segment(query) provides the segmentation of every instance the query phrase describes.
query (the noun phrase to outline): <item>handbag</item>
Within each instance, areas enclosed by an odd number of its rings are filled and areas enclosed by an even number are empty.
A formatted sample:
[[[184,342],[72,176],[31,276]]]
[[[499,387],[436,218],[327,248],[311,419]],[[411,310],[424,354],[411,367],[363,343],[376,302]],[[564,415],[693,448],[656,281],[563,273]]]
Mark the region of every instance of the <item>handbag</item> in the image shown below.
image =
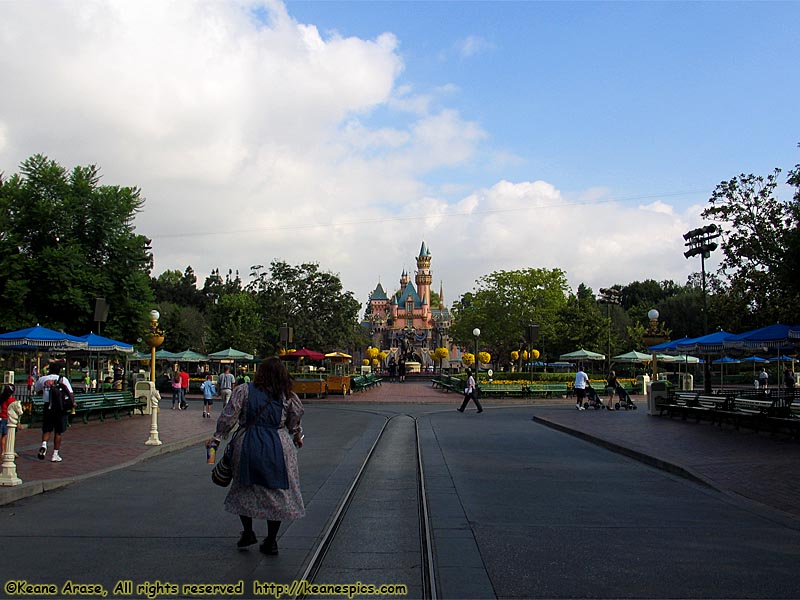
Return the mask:
[[[226,447],[222,456],[212,470],[211,475],[212,482],[222,487],[226,487],[231,484],[233,472],[232,458],[233,452],[233,437]]]
[[[232,481],[233,471],[233,452],[234,442],[238,436],[242,435],[248,427],[255,423],[270,403],[266,403],[254,418],[246,423],[244,427],[240,427],[233,435],[228,443],[222,456],[212,470],[211,475],[212,482],[222,487],[228,487]]]

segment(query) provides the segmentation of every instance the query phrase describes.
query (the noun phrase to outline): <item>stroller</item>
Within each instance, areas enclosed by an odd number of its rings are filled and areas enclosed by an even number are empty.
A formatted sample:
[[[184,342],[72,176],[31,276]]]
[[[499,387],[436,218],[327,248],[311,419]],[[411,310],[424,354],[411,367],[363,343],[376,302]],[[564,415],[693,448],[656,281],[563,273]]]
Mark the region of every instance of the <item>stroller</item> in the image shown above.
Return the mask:
[[[626,410],[633,409],[637,409],[637,405],[633,402],[630,396],[626,390],[623,387],[619,386],[615,389],[619,399],[615,404],[615,409],[620,410],[624,409]]]
[[[584,403],[584,409],[593,408],[596,410],[606,408],[602,401],[599,395],[593,387],[587,383],[585,391],[586,393],[586,400]]]

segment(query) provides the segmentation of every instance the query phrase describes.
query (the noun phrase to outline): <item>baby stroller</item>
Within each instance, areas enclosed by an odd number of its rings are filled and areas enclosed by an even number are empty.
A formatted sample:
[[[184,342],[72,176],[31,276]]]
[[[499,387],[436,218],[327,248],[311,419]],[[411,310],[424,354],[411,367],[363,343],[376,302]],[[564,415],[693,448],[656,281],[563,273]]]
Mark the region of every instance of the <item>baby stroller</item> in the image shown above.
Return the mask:
[[[586,395],[586,400],[584,403],[584,409],[593,408],[596,410],[600,409],[605,408],[605,406],[600,398],[599,394],[596,391],[591,385],[587,384],[585,389]]]
[[[619,399],[615,404],[615,409],[618,410],[624,409],[626,410],[633,409],[637,409],[637,405],[633,402],[629,394],[623,387],[620,386],[615,389]]]

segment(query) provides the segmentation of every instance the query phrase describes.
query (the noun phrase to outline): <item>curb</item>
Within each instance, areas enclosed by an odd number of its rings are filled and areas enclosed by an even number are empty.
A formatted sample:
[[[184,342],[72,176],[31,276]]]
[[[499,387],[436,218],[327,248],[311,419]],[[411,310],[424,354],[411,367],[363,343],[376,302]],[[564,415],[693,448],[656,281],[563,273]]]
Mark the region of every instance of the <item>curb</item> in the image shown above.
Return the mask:
[[[42,480],[31,481],[18,486],[6,486],[0,487],[0,507],[23,499],[62,488],[77,482],[131,466],[158,456],[181,450],[208,440],[208,434],[203,432],[182,440],[152,447],[134,458],[122,463],[77,476],[62,479]]]
[[[538,416],[532,416],[533,421],[561,432],[566,433],[589,442],[656,468],[663,470],[719,492],[725,491],[689,469],[609,441],[571,428],[548,420]]]

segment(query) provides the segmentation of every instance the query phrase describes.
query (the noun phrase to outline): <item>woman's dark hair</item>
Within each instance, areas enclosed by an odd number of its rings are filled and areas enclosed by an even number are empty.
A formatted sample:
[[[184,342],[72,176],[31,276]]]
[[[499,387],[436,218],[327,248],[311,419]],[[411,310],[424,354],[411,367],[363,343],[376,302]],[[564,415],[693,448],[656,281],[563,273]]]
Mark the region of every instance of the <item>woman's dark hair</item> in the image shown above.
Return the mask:
[[[4,403],[7,399],[13,395],[15,391],[15,386],[12,384],[7,384],[3,386],[2,392],[0,392],[0,404]]]
[[[259,365],[253,380],[254,385],[263,391],[267,392],[275,399],[282,399],[288,397],[292,390],[292,380],[283,362],[280,358],[273,356],[262,361]]]

